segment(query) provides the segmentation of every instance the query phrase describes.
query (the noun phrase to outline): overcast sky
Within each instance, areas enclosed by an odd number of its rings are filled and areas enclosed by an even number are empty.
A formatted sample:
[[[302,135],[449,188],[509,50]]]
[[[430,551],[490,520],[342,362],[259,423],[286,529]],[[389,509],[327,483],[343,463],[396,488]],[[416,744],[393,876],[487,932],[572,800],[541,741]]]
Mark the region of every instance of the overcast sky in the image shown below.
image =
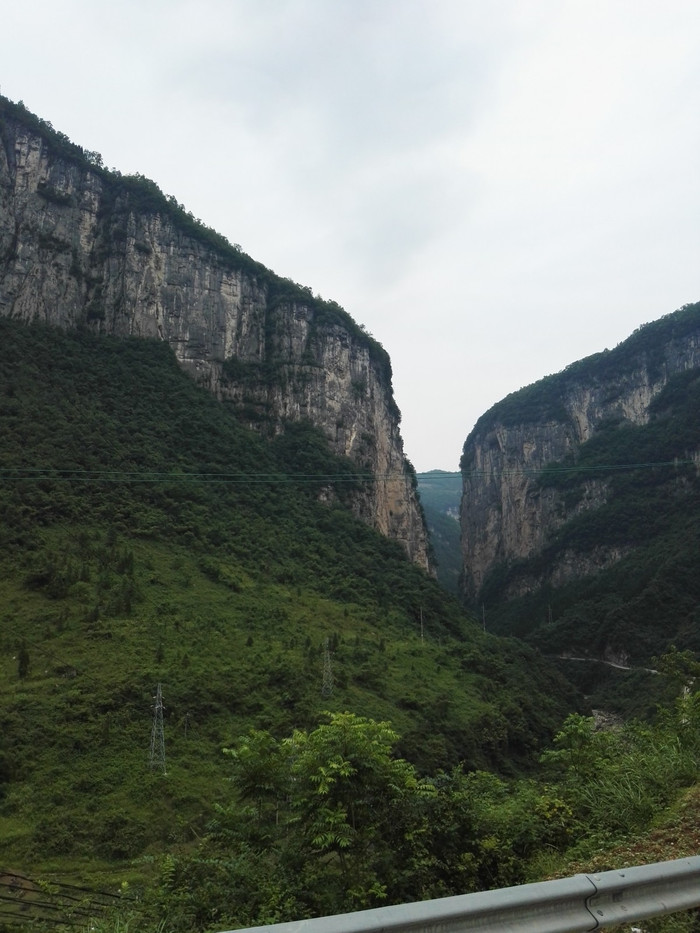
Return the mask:
[[[0,89],[123,173],[141,172],[262,264],[340,304],[382,342],[391,355],[406,452],[418,470],[457,470],[463,442],[479,416],[502,397],[593,352],[614,346],[638,327],[700,297],[700,4],[696,0],[228,0],[2,0]]]

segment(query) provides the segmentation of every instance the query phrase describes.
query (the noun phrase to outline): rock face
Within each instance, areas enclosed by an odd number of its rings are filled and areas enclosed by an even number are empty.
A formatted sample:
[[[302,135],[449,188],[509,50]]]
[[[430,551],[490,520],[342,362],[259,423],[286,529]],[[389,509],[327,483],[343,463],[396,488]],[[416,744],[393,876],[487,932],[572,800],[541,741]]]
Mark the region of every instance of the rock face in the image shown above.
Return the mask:
[[[542,555],[555,532],[581,511],[596,509],[608,500],[608,480],[583,480],[574,497],[536,480],[537,474],[551,464],[575,465],[580,447],[605,425],[646,424],[650,418],[650,404],[674,375],[700,366],[700,305],[687,307],[641,329],[612,351],[603,352],[507,397],[481,417],[465,442],[462,460],[463,490],[460,518],[466,596],[478,599],[480,589],[493,569]],[[581,553],[561,550],[536,573],[511,574],[503,598],[512,598],[549,584],[555,586],[610,566],[624,556],[624,549],[600,547]]]
[[[332,450],[356,463],[359,471],[372,473],[375,479],[353,504],[358,516],[404,546],[411,560],[428,569],[427,534],[416,491],[415,474],[404,455],[399,428],[400,416],[392,395],[390,361],[384,349],[337,305],[316,299],[310,291],[278,277],[194,219],[146,179],[104,171],[97,154],[86,153],[22,108],[0,97],[0,314],[27,321],[37,319],[66,328],[88,327],[98,332],[166,340],[187,372],[223,400],[235,405],[242,420],[261,431],[280,432],[287,420],[307,419],[323,431]]]

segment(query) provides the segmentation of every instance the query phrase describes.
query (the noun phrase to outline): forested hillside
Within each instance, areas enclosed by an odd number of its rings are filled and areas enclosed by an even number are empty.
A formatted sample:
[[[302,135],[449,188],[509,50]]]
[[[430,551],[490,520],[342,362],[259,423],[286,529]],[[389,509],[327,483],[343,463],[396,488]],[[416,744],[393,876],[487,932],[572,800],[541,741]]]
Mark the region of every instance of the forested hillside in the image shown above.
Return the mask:
[[[373,482],[346,488],[345,504],[368,524],[401,544],[414,562],[428,570],[427,533],[416,495],[414,469],[404,456],[399,411],[393,396],[391,363],[387,351],[334,301],[324,301],[309,288],[281,278],[186,212],[173,196],[165,196],[156,183],[139,174],[127,176],[105,169],[97,153],[87,152],[24,107],[0,96],[0,315],[28,322],[39,320],[68,329],[80,328],[104,335],[150,337],[166,342],[184,370],[237,414],[239,422],[267,435],[279,435],[287,422],[311,423],[320,431],[329,450],[352,461],[357,472],[373,473]]]
[[[618,551],[621,559],[599,572],[502,603],[497,598],[504,585],[495,573],[484,587],[483,598],[491,607],[490,617],[495,631],[517,635],[538,646],[545,654],[602,657],[628,666],[655,667],[654,658],[672,646],[700,651],[700,581],[697,570],[700,553],[700,482],[693,457],[700,444],[700,371],[693,370],[675,377],[652,403],[650,423],[636,426],[611,423],[602,427],[580,451],[574,470],[571,463],[554,464],[538,478],[541,488],[555,487],[569,497],[581,496],[587,482],[607,483],[609,494],[605,506],[583,512],[559,529],[546,549],[525,566],[531,572],[567,549],[585,553],[604,548]],[[654,710],[654,684],[640,671],[619,684],[623,705],[644,696],[648,711]],[[597,682],[609,689],[610,678],[622,679],[609,671],[581,669],[581,664],[567,664],[568,675],[587,678],[578,682],[589,689]],[[607,692],[608,705],[617,701]]]
[[[232,412],[185,376],[167,346],[157,341],[105,338],[1,319],[0,324],[0,513],[1,519],[0,862],[17,869],[114,875],[116,865],[194,843],[214,816],[214,804],[227,796],[228,763],[221,750],[253,727],[279,737],[317,724],[323,709],[390,721],[401,737],[395,750],[422,773],[456,766],[493,768],[505,775],[533,767],[539,750],[576,702],[573,692],[539,655],[518,643],[484,637],[432,578],[409,562],[401,548],[353,518],[342,502],[346,494],[369,479],[329,452],[323,438],[310,425],[294,424],[269,443],[240,425]],[[165,777],[150,747],[157,684],[164,695]]]
[[[1,571],[0,816],[0,883],[6,893],[0,920],[9,929],[53,930],[58,916],[84,933],[197,933],[538,880],[582,860],[606,865],[604,852],[632,837],[639,841],[668,806],[672,816],[662,857],[682,856],[693,836],[681,830],[696,810],[695,797],[679,798],[698,776],[698,694],[672,701],[698,668],[690,656],[675,654],[663,663],[668,705],[653,727],[631,724],[619,732],[597,732],[593,721],[574,712],[577,696],[538,653],[516,641],[484,635],[430,577],[409,562],[401,548],[353,518],[342,503],[345,490],[366,479],[332,454],[314,429],[297,423],[270,443],[240,426],[233,413],[186,377],[162,342],[104,338],[0,320]],[[158,686],[164,700],[159,733]]]
[[[491,511],[493,529],[501,523],[501,543],[482,541],[482,553],[493,547],[493,556],[484,565],[478,591],[472,593],[473,606],[484,609],[489,630],[523,637],[547,655],[583,657],[634,668],[655,668],[654,659],[672,647],[700,650],[698,559],[700,555],[700,480],[697,466],[700,449],[700,369],[695,365],[700,327],[700,305],[691,305],[642,328],[618,347],[582,361],[503,400],[480,420],[462,458],[466,486],[473,490],[490,482],[500,486],[501,510],[494,501]],[[620,675],[605,666],[572,662],[565,669],[590,694],[600,690],[606,704],[633,705],[637,712],[652,712],[656,698],[654,677],[641,671]],[[463,522],[478,513],[473,491],[465,500]],[[477,464],[492,440],[493,462]],[[474,547],[480,531],[469,531]],[[610,678],[620,682],[610,693]]]

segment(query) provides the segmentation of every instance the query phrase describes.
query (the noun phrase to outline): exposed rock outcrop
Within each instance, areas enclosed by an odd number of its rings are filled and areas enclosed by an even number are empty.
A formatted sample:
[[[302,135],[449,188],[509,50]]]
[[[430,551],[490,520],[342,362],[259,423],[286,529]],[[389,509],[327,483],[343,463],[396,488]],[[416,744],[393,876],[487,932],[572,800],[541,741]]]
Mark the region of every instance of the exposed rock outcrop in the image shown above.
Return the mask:
[[[169,343],[183,367],[201,384],[236,406],[241,418],[255,428],[272,432],[282,430],[286,420],[308,419],[323,431],[333,452],[351,458],[361,472],[371,472],[375,479],[353,503],[358,516],[403,545],[412,561],[428,569],[427,535],[416,491],[414,471],[404,456],[397,408],[392,395],[390,361],[384,349],[337,305],[316,299],[309,290],[277,277],[190,216],[171,198],[165,198],[153,183],[139,176],[130,179],[102,169],[96,154],[86,153],[22,108],[0,97],[0,314],[23,320],[40,319],[66,328],[87,327],[99,332],[157,338]]]
[[[516,564],[542,554],[556,531],[580,512],[597,509],[608,500],[608,480],[588,477],[579,484],[575,495],[537,481],[538,474],[550,464],[576,464],[579,448],[607,424],[646,424],[650,416],[650,405],[674,375],[700,366],[700,306],[690,306],[642,328],[612,351],[604,351],[507,397],[479,419],[465,443],[462,460],[463,492],[460,517],[466,594],[474,599],[488,576],[496,567]],[[599,547],[584,553],[561,549],[552,562],[523,574],[510,574],[504,598],[519,596],[545,584],[554,585],[604,569],[624,557],[624,547]],[[688,450],[688,458],[698,454]]]

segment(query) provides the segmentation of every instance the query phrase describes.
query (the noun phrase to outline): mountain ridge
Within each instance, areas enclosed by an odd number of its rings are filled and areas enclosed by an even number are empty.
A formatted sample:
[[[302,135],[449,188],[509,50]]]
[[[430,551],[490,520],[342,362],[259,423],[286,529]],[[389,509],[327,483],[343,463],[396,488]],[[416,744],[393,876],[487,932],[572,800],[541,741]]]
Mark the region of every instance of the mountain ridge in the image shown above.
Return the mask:
[[[657,577],[664,548],[679,580],[676,599],[693,590],[684,568],[695,547],[691,526],[696,514],[700,439],[697,434],[697,381],[700,370],[700,305],[694,303],[641,328],[614,349],[592,356],[507,397],[480,418],[465,444],[462,462],[464,489],[461,514],[464,567],[468,598],[490,609],[497,630],[533,637],[541,648],[556,644],[557,652],[573,648],[607,660],[634,659],[637,664],[666,649],[674,636],[687,648],[697,648],[689,621],[653,626],[649,617],[652,594],[643,595],[646,583]],[[635,639],[635,610],[644,623]]]
[[[308,420],[322,431],[331,450],[350,459],[360,473],[373,473],[374,481],[357,491],[351,505],[356,515],[402,545],[412,561],[429,570],[427,534],[415,487],[415,471],[405,456],[400,431],[400,413],[393,396],[390,359],[384,348],[338,305],[315,297],[309,289],[278,277],[190,215],[148,179],[105,170],[97,153],[86,152],[23,107],[0,97],[0,314],[23,320],[41,320],[67,328],[83,327],[97,333],[150,337],[166,341],[187,373],[221,400],[235,407],[242,422],[267,435],[282,434],[287,424]]]

